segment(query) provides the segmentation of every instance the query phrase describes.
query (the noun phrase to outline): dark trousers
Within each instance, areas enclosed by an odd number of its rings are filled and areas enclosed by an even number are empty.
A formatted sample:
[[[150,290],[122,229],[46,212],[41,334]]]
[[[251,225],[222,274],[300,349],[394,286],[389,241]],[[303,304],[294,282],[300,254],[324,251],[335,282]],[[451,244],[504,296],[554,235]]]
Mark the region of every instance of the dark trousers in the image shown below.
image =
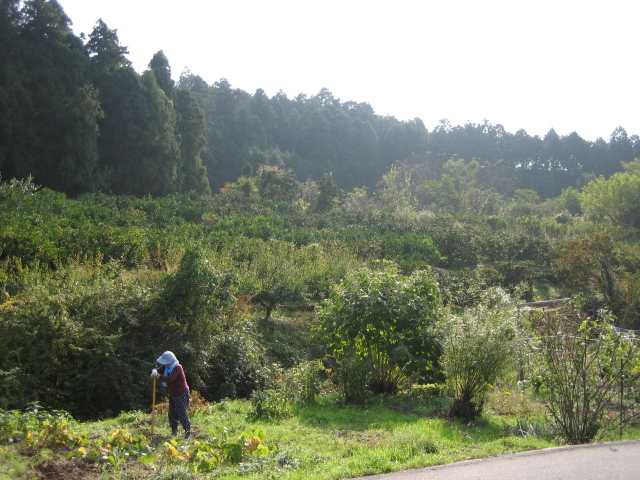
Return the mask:
[[[169,418],[169,422],[172,430],[177,430],[179,422],[182,425],[186,432],[190,432],[191,428],[190,420],[187,411],[190,401],[190,391],[187,391],[176,397],[169,397],[169,410],[168,414]]]

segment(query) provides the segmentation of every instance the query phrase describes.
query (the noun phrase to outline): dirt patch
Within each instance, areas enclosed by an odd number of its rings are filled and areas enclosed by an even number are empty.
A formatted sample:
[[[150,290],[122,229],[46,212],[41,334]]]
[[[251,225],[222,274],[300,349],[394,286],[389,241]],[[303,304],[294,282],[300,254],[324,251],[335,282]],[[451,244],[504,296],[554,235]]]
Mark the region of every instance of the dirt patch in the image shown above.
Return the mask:
[[[86,462],[74,462],[67,460],[62,460],[58,461],[52,460],[47,460],[40,464],[36,468],[38,480],[94,480],[100,478],[100,473],[94,464]]]
[[[338,437],[343,438],[346,443],[352,442],[369,445],[373,447],[378,445],[388,436],[383,432],[352,431],[350,430],[336,430],[332,432]]]
[[[32,446],[27,446],[29,447],[24,448],[19,451],[20,456],[31,457],[36,456],[37,452],[36,448]]]
[[[426,415],[430,418],[450,418],[450,409],[448,408],[439,408],[431,411]]]
[[[412,407],[412,406],[407,403],[403,402],[399,402],[391,405],[390,408],[395,411],[397,411],[404,414],[411,415],[418,415],[418,412],[415,411]]]

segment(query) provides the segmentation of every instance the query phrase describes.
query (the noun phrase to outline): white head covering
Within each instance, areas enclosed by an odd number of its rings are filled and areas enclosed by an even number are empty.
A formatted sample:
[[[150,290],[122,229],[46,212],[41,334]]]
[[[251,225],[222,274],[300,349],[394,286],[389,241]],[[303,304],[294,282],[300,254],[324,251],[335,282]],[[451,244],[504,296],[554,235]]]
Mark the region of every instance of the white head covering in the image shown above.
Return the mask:
[[[179,363],[175,355],[170,351],[166,351],[157,359],[157,363],[164,365],[171,365]]]

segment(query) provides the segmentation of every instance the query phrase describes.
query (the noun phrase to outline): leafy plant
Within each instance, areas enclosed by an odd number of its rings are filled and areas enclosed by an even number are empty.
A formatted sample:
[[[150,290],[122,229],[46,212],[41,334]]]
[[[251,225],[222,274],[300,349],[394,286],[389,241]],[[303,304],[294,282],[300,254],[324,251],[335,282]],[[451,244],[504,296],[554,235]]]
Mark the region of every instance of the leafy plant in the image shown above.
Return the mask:
[[[74,421],[67,412],[55,410],[45,410],[35,403],[26,411],[22,412],[15,410],[0,410],[0,443],[22,443],[42,447],[72,447],[89,443],[85,435],[79,435],[73,432]]]
[[[316,395],[320,389],[319,374],[324,368],[319,360],[302,362],[289,369],[282,369],[278,368],[273,371],[271,381],[265,388],[255,391],[251,397],[251,407],[248,416],[253,419],[273,419],[288,416],[295,405],[314,404]]]
[[[131,433],[119,428],[106,437],[97,439],[96,444],[97,448],[100,453],[101,461],[110,463],[115,466],[127,461],[132,457],[141,457],[152,454],[152,449],[148,444],[146,436],[140,433]],[[79,449],[78,453],[85,453],[84,450]],[[74,454],[73,451],[70,456]]]
[[[290,416],[293,403],[293,399],[289,397],[288,392],[284,389],[273,388],[254,391],[251,397],[251,407],[248,414],[248,418],[253,419],[276,419]]]
[[[188,444],[182,444],[175,440],[164,443],[164,451],[160,457],[155,457],[153,461],[171,464],[175,463],[180,464],[186,463],[193,472],[200,473],[208,472],[224,464],[237,464],[243,461],[248,455],[266,455],[270,452],[278,450],[275,446],[269,447],[263,443],[264,431],[260,429],[255,429],[249,433],[245,432],[232,436],[225,432],[221,437],[216,437],[208,441],[195,440]],[[150,461],[146,457],[144,461]]]
[[[402,276],[391,267],[381,271],[363,270],[356,272],[339,285],[335,285],[319,313],[320,322],[315,333],[326,342],[329,349],[340,359],[354,354],[368,361],[370,366],[369,387],[375,392],[396,392],[400,377],[412,373],[426,375],[428,368],[433,368],[438,352],[438,345],[430,330],[438,315],[439,299],[435,283],[427,272],[417,271],[409,276]]]

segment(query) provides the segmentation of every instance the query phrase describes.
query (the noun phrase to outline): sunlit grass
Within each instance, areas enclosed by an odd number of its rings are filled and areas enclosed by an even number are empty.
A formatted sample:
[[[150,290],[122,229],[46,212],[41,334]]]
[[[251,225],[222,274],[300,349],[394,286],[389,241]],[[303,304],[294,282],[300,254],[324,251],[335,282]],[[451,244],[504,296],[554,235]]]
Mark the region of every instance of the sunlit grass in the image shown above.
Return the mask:
[[[261,428],[266,432],[265,443],[278,445],[278,451],[266,459],[255,459],[238,467],[222,469],[217,472],[218,478],[238,479],[243,478],[328,479],[374,474],[447,463],[460,460],[547,447],[555,445],[552,440],[530,436],[526,438],[513,434],[505,426],[506,419],[493,414],[474,422],[467,424],[436,416],[446,402],[439,398],[413,399],[394,397],[373,399],[365,408],[336,404],[336,399],[330,397],[321,400],[318,405],[302,407],[295,411],[293,416],[279,420],[249,422],[244,414],[248,409],[248,402],[238,401],[227,402],[224,406],[214,406],[210,413],[194,415],[193,421],[199,436],[214,435],[224,426],[240,431]],[[161,424],[160,429],[168,428]]]
[[[0,447],[0,480],[12,480],[18,478],[27,478],[27,475],[30,470],[30,464],[29,460],[17,454],[4,451]]]

